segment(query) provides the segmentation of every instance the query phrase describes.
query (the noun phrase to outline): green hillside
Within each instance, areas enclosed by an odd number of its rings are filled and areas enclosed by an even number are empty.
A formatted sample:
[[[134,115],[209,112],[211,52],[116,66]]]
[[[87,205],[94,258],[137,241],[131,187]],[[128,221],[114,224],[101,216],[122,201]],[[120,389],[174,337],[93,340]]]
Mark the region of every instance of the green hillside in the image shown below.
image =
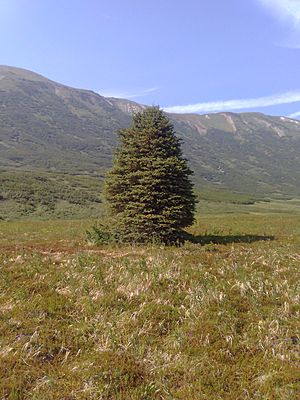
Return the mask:
[[[75,172],[101,173],[110,163],[112,149],[116,143],[115,131],[129,123],[130,117],[115,107],[106,99],[90,91],[73,89],[48,80],[38,75],[10,67],[0,67],[0,97],[1,101],[0,116],[1,123],[0,132],[0,167],[27,168],[35,169],[39,168],[58,171]]]
[[[54,82],[32,72],[12,67],[0,66],[0,170],[21,171],[32,171],[36,173],[51,172],[78,175],[89,175],[101,179],[110,165],[113,151],[117,143],[116,131],[130,123],[132,112],[146,107],[124,99],[106,98],[92,91],[75,89]],[[220,113],[207,115],[186,115],[174,114],[170,115],[178,134],[184,141],[183,146],[184,152],[195,172],[194,178],[199,187],[207,189],[236,191],[260,196],[300,195],[300,122],[282,117],[273,117],[255,113]]]

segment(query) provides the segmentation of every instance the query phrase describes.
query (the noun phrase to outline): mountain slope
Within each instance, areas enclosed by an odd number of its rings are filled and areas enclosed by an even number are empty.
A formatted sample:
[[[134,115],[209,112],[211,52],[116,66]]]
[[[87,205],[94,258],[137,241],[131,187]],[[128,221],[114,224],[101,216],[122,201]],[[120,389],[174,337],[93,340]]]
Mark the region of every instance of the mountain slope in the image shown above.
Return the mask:
[[[48,170],[102,176],[111,163],[112,152],[117,143],[117,130],[130,124],[131,114],[146,107],[125,99],[106,98],[92,91],[75,89],[56,83],[32,72],[12,67],[0,66],[0,169]],[[195,172],[195,181],[202,185],[212,185],[218,188],[226,188],[243,192],[265,194],[283,193],[290,194],[300,194],[300,122],[288,118],[267,116],[259,113],[220,113],[211,115],[169,114],[180,137],[184,140],[183,149]]]
[[[0,133],[0,166],[29,167],[49,168],[68,171],[81,171],[86,169],[91,172],[95,169],[105,168],[110,164],[112,148],[116,145],[116,136],[112,133],[130,122],[130,116],[122,112],[103,97],[90,91],[74,89],[58,84],[40,76],[26,71],[8,67],[0,67],[0,118],[1,122]]]

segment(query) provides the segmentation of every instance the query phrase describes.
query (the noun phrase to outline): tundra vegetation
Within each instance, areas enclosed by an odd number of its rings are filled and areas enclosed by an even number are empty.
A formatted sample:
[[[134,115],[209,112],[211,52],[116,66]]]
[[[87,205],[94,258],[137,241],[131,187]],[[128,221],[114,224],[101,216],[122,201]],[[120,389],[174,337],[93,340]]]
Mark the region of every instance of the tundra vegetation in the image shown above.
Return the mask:
[[[81,399],[129,400],[156,399],[186,399],[233,400],[239,399],[296,400],[300,399],[299,358],[300,350],[299,326],[300,306],[299,270],[300,262],[300,202],[295,200],[245,204],[223,203],[217,199],[199,202],[196,222],[189,230],[195,240],[180,247],[171,247],[154,244],[138,246],[128,245],[90,246],[85,239],[85,231],[91,226],[92,220],[0,221],[0,265],[1,269],[0,292],[0,399]]]

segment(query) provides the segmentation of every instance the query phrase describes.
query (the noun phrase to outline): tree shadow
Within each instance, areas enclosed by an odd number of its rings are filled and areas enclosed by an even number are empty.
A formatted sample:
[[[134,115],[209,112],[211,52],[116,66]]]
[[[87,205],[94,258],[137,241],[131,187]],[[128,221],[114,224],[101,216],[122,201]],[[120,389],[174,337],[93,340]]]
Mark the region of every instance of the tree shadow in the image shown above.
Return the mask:
[[[225,244],[223,245],[234,243],[251,243],[259,241],[271,241],[275,240],[275,236],[257,235],[245,234],[247,235],[223,235],[225,236],[217,235],[198,235],[186,234],[185,240],[195,244],[205,245],[206,244]]]

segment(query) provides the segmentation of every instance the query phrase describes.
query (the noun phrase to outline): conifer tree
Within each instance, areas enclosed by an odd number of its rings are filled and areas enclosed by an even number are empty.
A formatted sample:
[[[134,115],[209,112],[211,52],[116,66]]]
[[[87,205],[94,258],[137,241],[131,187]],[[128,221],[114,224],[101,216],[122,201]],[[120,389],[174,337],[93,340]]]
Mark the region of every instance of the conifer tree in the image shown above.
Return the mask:
[[[119,131],[120,145],[116,152],[113,165],[106,178],[106,196],[111,212],[117,222],[117,228],[123,240],[131,242],[147,242],[158,241],[168,244],[174,243],[182,239],[182,229],[192,224],[194,219],[195,201],[193,190],[193,185],[189,178],[192,173],[183,157],[180,145],[180,140],[176,136],[172,125],[169,120],[158,107],[150,107],[143,111],[135,114],[130,128]]]

